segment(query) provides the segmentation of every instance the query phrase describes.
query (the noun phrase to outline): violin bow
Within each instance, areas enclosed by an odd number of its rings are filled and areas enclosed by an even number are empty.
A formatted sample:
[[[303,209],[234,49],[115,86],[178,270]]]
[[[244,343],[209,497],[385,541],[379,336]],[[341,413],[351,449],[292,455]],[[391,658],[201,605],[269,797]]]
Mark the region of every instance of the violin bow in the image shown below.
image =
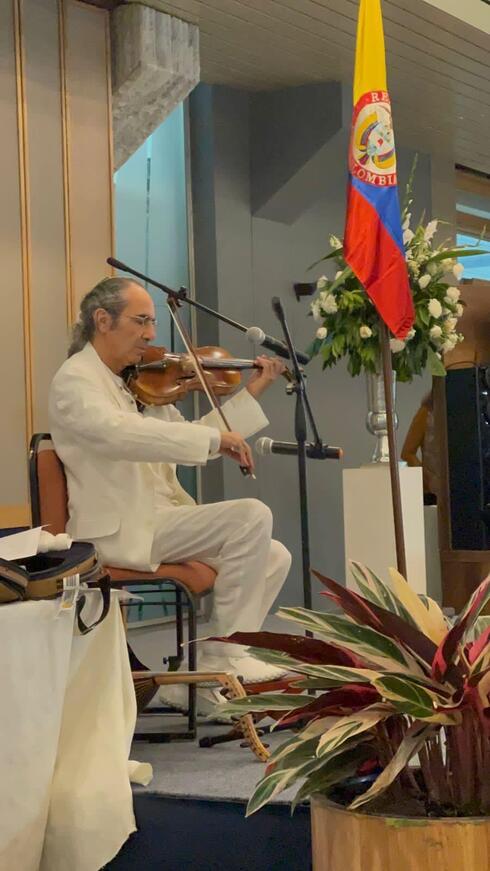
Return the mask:
[[[167,304],[173,321],[185,347],[194,364],[196,373],[205,393],[212,407],[218,414],[228,432],[232,430],[220,405],[214,390],[211,384],[208,380],[205,372],[196,352],[190,336],[178,313],[178,304],[175,298],[169,295],[167,299]],[[255,476],[249,467],[240,465],[240,470],[244,476],[255,478]]]

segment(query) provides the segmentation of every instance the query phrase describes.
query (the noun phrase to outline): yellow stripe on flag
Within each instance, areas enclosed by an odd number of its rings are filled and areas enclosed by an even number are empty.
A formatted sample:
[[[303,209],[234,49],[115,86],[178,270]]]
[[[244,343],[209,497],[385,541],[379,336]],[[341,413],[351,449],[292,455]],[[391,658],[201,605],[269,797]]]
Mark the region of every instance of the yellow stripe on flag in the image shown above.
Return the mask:
[[[387,91],[385,52],[383,25],[381,9],[381,0],[360,0],[357,32],[353,98],[354,106],[362,95],[369,91]]]

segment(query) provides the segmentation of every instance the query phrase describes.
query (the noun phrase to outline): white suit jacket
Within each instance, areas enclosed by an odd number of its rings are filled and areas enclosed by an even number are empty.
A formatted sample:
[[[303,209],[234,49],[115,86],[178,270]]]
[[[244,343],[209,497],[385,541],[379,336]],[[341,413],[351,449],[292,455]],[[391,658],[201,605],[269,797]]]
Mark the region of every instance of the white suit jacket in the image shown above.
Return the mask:
[[[53,378],[49,400],[50,428],[55,448],[64,465],[67,479],[69,503],[68,533],[74,538],[93,541],[105,562],[123,567],[145,570],[154,570],[151,560],[156,508],[155,501],[155,485],[161,475],[168,505],[193,504],[193,500],[181,487],[175,474],[175,464],[198,465],[207,463],[217,429],[223,428],[219,417],[214,410],[196,422],[187,422],[176,408],[170,405],[145,409],[143,414],[138,412],[136,404],[101,360],[91,343],[87,343],[83,350],[66,360]],[[269,423],[260,406],[247,390],[242,390],[222,406],[232,429],[248,438]]]

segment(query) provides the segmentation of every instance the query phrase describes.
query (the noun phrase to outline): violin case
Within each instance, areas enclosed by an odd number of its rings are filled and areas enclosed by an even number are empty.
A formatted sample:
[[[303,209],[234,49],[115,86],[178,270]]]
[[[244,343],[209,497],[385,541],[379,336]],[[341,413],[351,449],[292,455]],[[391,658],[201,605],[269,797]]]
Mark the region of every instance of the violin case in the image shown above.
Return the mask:
[[[107,615],[110,605],[110,578],[99,563],[94,546],[88,542],[73,542],[69,550],[41,553],[27,558],[12,560],[0,559],[0,605],[27,600],[55,599],[63,595],[66,588],[65,580],[79,574],[80,585],[98,586],[102,596],[102,613],[93,624],[87,627],[81,616],[86,597],[81,586],[75,608],[80,633],[85,634],[101,622]]]

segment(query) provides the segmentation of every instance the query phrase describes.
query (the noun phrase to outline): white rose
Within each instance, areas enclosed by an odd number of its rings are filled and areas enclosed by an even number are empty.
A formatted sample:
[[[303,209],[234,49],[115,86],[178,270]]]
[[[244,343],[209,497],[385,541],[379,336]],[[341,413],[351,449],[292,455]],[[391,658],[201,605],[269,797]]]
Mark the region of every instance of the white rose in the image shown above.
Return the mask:
[[[331,247],[331,248],[336,249],[342,248],[342,243],[339,238],[334,235],[330,235],[329,239],[329,243]]]
[[[413,239],[415,235],[413,231],[408,228],[403,231],[403,241],[405,245],[409,244]]]
[[[442,335],[442,329],[439,325],[435,325],[430,329],[429,334],[432,339],[437,339],[441,337]]]
[[[453,267],[452,271],[454,276],[458,280],[460,279],[464,271],[464,266],[460,263],[456,263]]]
[[[321,305],[320,300],[317,299],[312,302],[310,307],[311,309],[314,320],[321,323],[322,319]]]
[[[462,316],[464,312],[464,308],[462,304],[460,303],[459,302],[456,306],[456,315],[459,319]]]
[[[316,285],[318,290],[320,290],[327,286],[328,281],[327,277],[324,275],[317,280],[317,284]]]
[[[337,312],[338,308],[337,304],[333,295],[328,295],[321,303],[321,307],[326,314],[333,314]]]
[[[406,337],[405,341],[408,341],[415,337],[416,331],[413,327],[408,333]]]
[[[426,271],[432,276],[441,275],[442,271],[440,265],[437,261],[430,261],[426,266]]]
[[[392,352],[393,353],[397,353],[402,351],[405,347],[405,341],[399,339],[393,338],[391,339],[390,340],[390,348]]]
[[[335,276],[335,280],[337,280],[343,274],[343,270],[340,270],[336,272]]]
[[[443,344],[442,347],[443,352],[447,352],[452,351],[457,343],[457,338],[450,337],[449,336]]]
[[[455,260],[451,258],[447,258],[441,261],[441,265],[444,270],[448,271],[453,268],[455,264]]]
[[[428,308],[429,312],[433,317],[437,318],[441,316],[442,312],[442,306],[440,302],[435,298],[431,298],[428,304]]]
[[[464,336],[464,335],[460,333],[458,334],[457,335],[457,341],[459,342],[463,342],[465,337]]]
[[[316,337],[321,340],[325,339],[327,335],[328,330],[324,327],[320,327],[316,332]]]
[[[434,235],[437,230],[438,224],[438,220],[432,220],[427,226],[424,233],[424,238],[428,243],[432,239]]]
[[[419,279],[418,283],[420,288],[424,289],[430,284],[431,280],[431,276],[427,274],[425,274]]]
[[[455,329],[457,324],[457,320],[459,320],[455,317],[450,317],[448,318],[447,318],[444,324],[445,329],[449,332],[453,332]]]
[[[458,287],[451,286],[447,288],[446,294],[445,298],[447,302],[455,303],[459,300],[461,293]]]
[[[367,325],[362,325],[359,330],[360,337],[364,339],[368,338],[372,336],[372,332],[371,328]]]

